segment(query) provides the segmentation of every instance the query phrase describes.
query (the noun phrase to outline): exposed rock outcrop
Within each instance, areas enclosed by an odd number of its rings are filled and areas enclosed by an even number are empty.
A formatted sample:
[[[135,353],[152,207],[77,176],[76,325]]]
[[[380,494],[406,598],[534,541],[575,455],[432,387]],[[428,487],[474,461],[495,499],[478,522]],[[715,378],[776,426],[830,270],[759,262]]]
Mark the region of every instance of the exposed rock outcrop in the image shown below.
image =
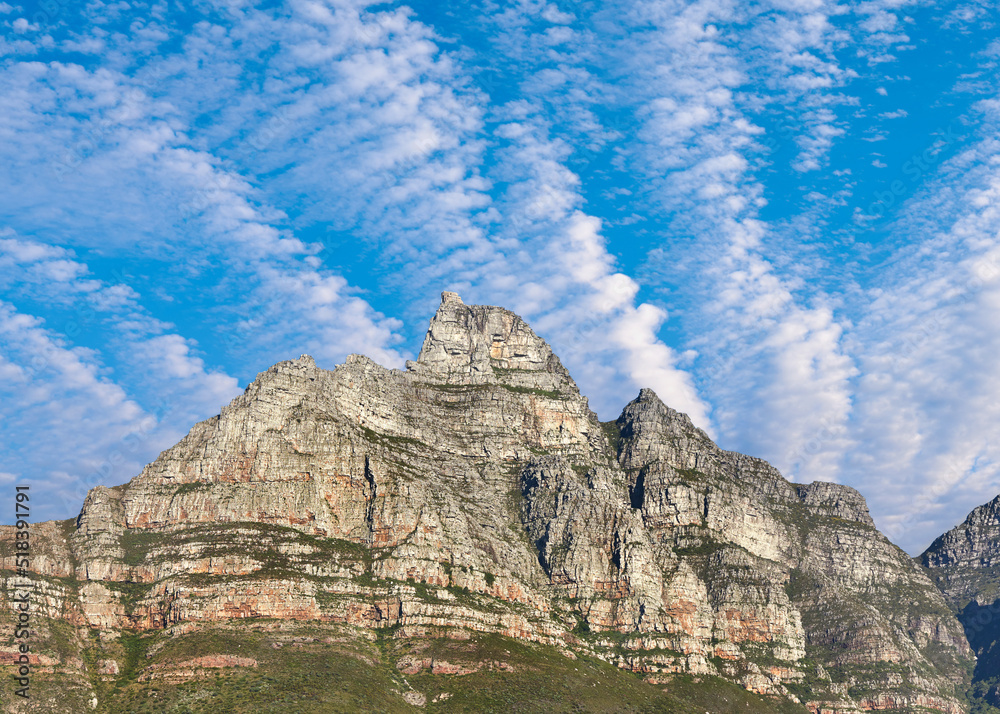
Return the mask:
[[[217,416],[202,422],[125,486],[92,490],[75,524],[38,526],[52,556],[33,565],[51,584],[50,609],[82,632],[129,633],[157,630],[179,633],[207,624],[266,618],[425,637],[487,632],[595,656],[662,684],[678,673],[724,677],[753,692],[801,702],[814,711],[921,707],[958,714],[971,655],[958,623],[924,571],[876,530],[860,493],[837,484],[792,485],[764,461],[718,448],[705,433],[645,388],[615,422],[601,424],[552,350],[520,317],[502,308],[465,305],[457,295],[445,292],[417,360],[392,371],[356,354],[330,372],[306,356],[269,368]],[[132,677],[123,660],[118,673],[101,663],[102,677]],[[195,672],[214,666],[192,658],[176,671]],[[435,664],[416,660],[403,668],[433,671]]]
[[[1000,495],[992,501],[973,510],[964,522],[936,539],[920,558],[963,625],[968,640],[977,657],[972,693],[974,702],[981,707],[985,705],[1000,709]]]

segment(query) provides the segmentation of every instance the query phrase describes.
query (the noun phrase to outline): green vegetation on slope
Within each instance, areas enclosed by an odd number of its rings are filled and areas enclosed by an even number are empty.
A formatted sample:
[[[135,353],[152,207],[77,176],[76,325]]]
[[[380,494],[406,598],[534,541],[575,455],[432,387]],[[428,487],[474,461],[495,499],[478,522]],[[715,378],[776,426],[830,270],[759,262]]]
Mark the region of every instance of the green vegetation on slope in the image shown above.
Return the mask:
[[[172,637],[162,632],[127,636],[117,643],[93,642],[90,660],[120,657],[124,665],[118,676],[95,677],[100,714],[179,714],[261,712],[316,714],[344,712],[544,712],[548,714],[577,712],[711,714],[802,714],[806,710],[789,702],[768,701],[722,679],[679,676],[664,685],[649,685],[638,676],[595,658],[570,659],[555,648],[494,635],[473,635],[468,639],[395,638],[398,628],[382,631],[374,642],[348,628],[335,625],[258,621],[216,626]],[[191,663],[209,655],[227,655],[255,661],[257,666],[196,667]],[[432,673],[431,662],[439,669],[458,666],[469,674]],[[408,702],[404,695],[424,701],[423,708]]]

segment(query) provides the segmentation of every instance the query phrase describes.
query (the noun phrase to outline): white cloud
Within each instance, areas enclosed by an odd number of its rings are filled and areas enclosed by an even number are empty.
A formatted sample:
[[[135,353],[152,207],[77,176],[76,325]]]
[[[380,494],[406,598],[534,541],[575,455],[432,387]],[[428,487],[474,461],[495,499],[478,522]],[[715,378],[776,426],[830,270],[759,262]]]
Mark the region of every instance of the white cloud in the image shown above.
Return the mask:
[[[0,302],[0,365],[7,378],[0,382],[0,410],[5,428],[5,463],[46,482],[49,497],[40,500],[37,516],[66,518],[79,506],[87,488],[96,484],[119,481],[141,466],[134,455],[119,448],[124,437],[141,429],[147,414],[120,387],[101,375],[102,368],[92,351],[68,346],[44,327],[42,320],[18,311],[8,303]]]
[[[544,19],[550,22],[560,24],[567,24],[572,22],[576,18],[573,14],[561,11],[556,5],[549,3],[545,7],[541,14]]]
[[[843,136],[845,132],[842,128],[835,126],[836,118],[832,111],[826,109],[810,114],[807,118],[808,133],[804,133],[797,138],[797,142],[801,150],[799,155],[793,164],[794,169],[801,172],[818,170],[823,167],[825,158],[832,147],[836,138]]]
[[[30,31],[33,32],[38,30],[39,26],[36,24],[29,23],[28,20],[22,17],[14,20],[11,24],[11,26],[15,33],[22,34]]]
[[[50,194],[51,177],[38,176],[34,155],[60,155],[57,202],[73,206],[77,229],[94,236],[93,247],[138,259],[180,258],[197,275],[213,262],[222,261],[230,267],[226,282],[241,274],[240,291],[247,300],[219,312],[217,329],[225,331],[227,340],[253,352],[246,356],[253,374],[264,360],[276,361],[313,348],[318,358],[339,359],[351,351],[363,351],[390,365],[401,365],[403,359],[389,346],[399,339],[392,333],[399,323],[382,318],[363,302],[343,279],[308,263],[309,246],[272,225],[285,219],[282,213],[256,201],[256,190],[239,174],[219,167],[222,161],[209,153],[189,148],[180,123],[154,119],[158,114],[171,113],[169,101],[150,98],[150,88],[134,88],[128,78],[103,70],[91,74],[78,67],[56,65],[46,68],[17,67],[7,81],[23,88],[18,98],[33,97],[33,106],[19,100],[7,115],[11,127],[42,126],[46,131],[21,135],[18,153],[11,157],[11,194],[21,194],[29,205]],[[41,107],[54,101],[59,92],[74,99],[74,111],[89,117],[78,124],[70,115],[42,114]],[[76,263],[49,261],[34,268],[51,272],[81,269]],[[147,231],[152,217],[159,233],[137,244],[136,231]],[[17,218],[28,230],[48,229],[45,219],[34,221]],[[83,136],[63,152],[50,146],[72,136]],[[40,205],[39,214],[52,215],[51,206]],[[108,195],[117,197],[111,205],[99,198]]]
[[[48,516],[64,517],[80,504],[87,489],[99,483],[116,484],[136,474],[143,463],[174,441],[194,422],[211,415],[240,392],[236,379],[209,368],[190,352],[192,343],[166,331],[170,326],[150,315],[140,303],[141,296],[126,285],[110,285],[93,278],[89,269],[68,250],[24,239],[8,231],[0,241],[0,287],[14,294],[14,299],[66,306],[66,316],[52,324],[19,310],[9,303],[0,303],[0,330],[3,334],[0,368],[12,389],[5,401],[7,423],[12,431],[34,430],[39,432],[4,455],[8,465],[22,465],[21,471],[52,479],[61,499],[47,504]],[[101,332],[106,353],[72,346],[72,339]],[[117,381],[112,381],[107,361],[121,362],[121,355],[129,358],[115,370]]]
[[[407,316],[416,335],[440,287],[458,287],[468,300],[512,305],[533,321],[569,362],[593,363],[576,355],[580,330],[595,331],[637,312],[634,281],[617,273],[600,234],[600,222],[580,211],[579,179],[564,166],[570,150],[533,119],[539,108],[528,104],[505,108],[509,119],[493,136],[499,161],[491,176],[482,176],[484,116],[479,95],[468,91],[455,63],[429,42],[431,31],[398,13],[380,14],[373,30],[341,6],[332,13],[304,3],[290,21],[252,12],[232,32],[270,43],[275,35],[293,37],[272,61],[275,66],[310,76],[312,84],[306,93],[292,83],[276,83],[263,94],[246,96],[239,114],[209,131],[249,134],[250,140],[228,155],[257,172],[256,184],[272,204],[300,203],[296,226],[324,225],[359,240],[379,244],[381,264],[407,268],[385,276],[384,288],[414,300]],[[293,270],[267,271],[266,304],[276,308],[287,294],[290,310],[274,310],[284,318],[271,324],[283,334],[322,335],[316,349],[330,353],[347,345],[395,365],[401,358],[386,347],[399,324],[353,309],[341,296],[350,289],[346,283],[299,265]],[[617,386],[623,377],[636,383],[641,370],[655,369],[663,391],[674,387],[661,376],[672,372],[671,351],[659,342],[647,319],[631,323],[643,331],[614,347],[628,357],[633,347],[661,361],[650,364],[608,352],[581,382],[602,410],[626,398]],[[205,217],[214,229],[256,217],[249,181],[222,172],[208,157],[193,154],[181,172],[204,184]],[[223,75],[237,58],[226,43],[206,39],[219,30],[206,28],[190,41],[200,52],[175,64],[176,106],[186,106],[186,81],[204,83],[203,76]],[[675,400],[703,419],[705,411],[689,382]],[[601,131],[599,125],[589,126],[585,104],[566,104],[584,131]],[[508,194],[495,205],[486,193],[494,179],[510,184]],[[198,113],[230,101],[221,94],[198,98]],[[564,62],[558,76],[586,82],[578,67]],[[301,314],[305,324],[297,331],[294,306],[311,304],[319,307]],[[259,333],[258,317],[239,320],[244,333]],[[548,74],[544,91],[558,91],[563,82]],[[318,258],[334,257],[339,246],[332,240]],[[603,304],[598,320],[579,306]],[[369,52],[373,42],[385,42],[387,52]],[[273,234],[262,226],[253,231],[258,238]],[[623,375],[616,363],[637,365]],[[260,119],[259,109],[267,107],[270,118]],[[559,42],[576,44],[569,33]],[[316,319],[329,315],[329,327]]]
[[[744,19],[735,9],[704,2],[678,6],[667,3],[645,3],[632,21],[653,23],[654,33],[630,35],[625,51],[632,80],[627,90],[642,104],[637,113],[644,123],[639,135],[645,144],[632,147],[631,164],[653,188],[647,194],[655,210],[675,217],[667,246],[650,253],[650,267],[659,279],[684,291],[689,343],[700,354],[692,370],[713,406],[721,442],[770,459],[791,474],[811,479],[836,477],[836,454],[848,444],[845,428],[850,412],[849,382],[856,370],[841,344],[842,327],[822,299],[809,306],[801,304],[796,281],[782,278],[765,250],[769,227],[755,219],[763,187],[752,178],[750,158],[762,133],[737,106],[738,91],[759,69],[745,65],[720,26]],[[804,51],[811,44],[829,42],[830,27],[823,18],[785,17],[765,23],[758,36],[778,48],[775,74],[805,72],[788,90],[793,97],[843,80],[845,72]],[[818,169],[835,138],[843,134],[832,111],[821,107],[807,114],[804,131],[795,138],[801,149],[796,169]],[[677,240],[678,230],[692,237],[689,244]]]
[[[848,454],[845,472],[863,474],[868,496],[889,534],[913,552],[927,546],[936,535],[961,521],[969,510],[1000,493],[1000,456],[993,433],[1000,416],[1000,384],[992,357],[1000,347],[1000,241],[1000,145],[990,137],[947,163],[931,185],[909,204],[897,230],[904,233],[917,229],[925,236],[920,245],[900,246],[864,318],[851,333],[852,348],[860,355],[863,377],[858,381],[854,430],[864,438],[864,449]],[[992,133],[988,123],[982,132]]]
[[[508,263],[500,275],[489,276],[490,293],[501,293],[516,310],[533,318],[536,328],[551,339],[561,357],[607,419],[631,396],[623,393],[622,380],[624,376],[634,388],[649,387],[705,428],[711,428],[707,409],[688,375],[677,366],[677,355],[656,336],[667,314],[651,305],[634,303],[639,287],[632,278],[616,271],[600,231],[601,221],[580,211],[579,178],[563,165],[567,147],[549,139],[544,126],[529,122],[506,124],[502,133],[511,143],[501,154],[507,179],[514,179],[500,209],[509,222],[510,239],[520,238],[525,263]]]

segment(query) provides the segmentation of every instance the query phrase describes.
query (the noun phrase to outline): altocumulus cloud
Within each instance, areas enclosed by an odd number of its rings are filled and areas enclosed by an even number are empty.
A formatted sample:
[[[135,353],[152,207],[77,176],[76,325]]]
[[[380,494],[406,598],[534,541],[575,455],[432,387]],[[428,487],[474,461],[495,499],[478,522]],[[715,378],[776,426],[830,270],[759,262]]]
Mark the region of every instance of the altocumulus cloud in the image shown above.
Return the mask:
[[[603,418],[612,418],[639,386],[650,386],[730,447],[767,458],[794,479],[835,479],[863,489],[881,526],[912,551],[1000,490],[993,444],[1000,384],[989,367],[1000,336],[996,320],[997,148],[989,137],[997,122],[994,37],[967,41],[976,14],[919,2],[648,0],[581,6],[548,2],[386,5],[336,0],[292,0],[283,3],[199,2],[181,12],[169,4],[64,6],[36,17],[0,2],[0,191],[0,374],[4,390],[2,479],[39,478],[63,496],[47,516],[69,517],[90,485],[121,482],[273,362],[309,352],[327,367],[358,351],[394,367],[415,353],[440,289],[457,289],[467,301],[501,304],[520,312],[553,344]],[[952,79],[927,76],[911,48],[927,47],[930,27],[963,58]],[[962,113],[959,139],[943,137],[930,91]],[[929,148],[934,158],[916,175],[901,168],[908,156]],[[902,187],[883,211],[872,201],[895,179]]]

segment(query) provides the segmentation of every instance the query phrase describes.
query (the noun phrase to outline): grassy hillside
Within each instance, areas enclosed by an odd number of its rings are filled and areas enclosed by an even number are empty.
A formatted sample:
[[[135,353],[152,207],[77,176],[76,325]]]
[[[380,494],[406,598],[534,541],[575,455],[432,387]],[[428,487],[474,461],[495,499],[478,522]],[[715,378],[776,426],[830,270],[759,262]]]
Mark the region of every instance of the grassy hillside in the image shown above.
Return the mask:
[[[101,714],[188,714],[232,712],[321,714],[339,712],[574,712],[712,714],[804,713],[805,709],[786,701],[766,700],[721,679],[678,676],[667,684],[654,685],[598,659],[568,656],[555,648],[492,635],[457,635],[465,638],[403,637],[399,629],[383,631],[373,640],[361,631],[332,625],[259,620],[205,628],[174,635],[163,632],[124,635],[116,639],[91,636],[82,653],[99,706],[92,710],[78,689],[63,692],[60,677],[39,671],[33,678],[34,711],[92,711]],[[11,686],[2,693],[6,710],[14,704]]]

